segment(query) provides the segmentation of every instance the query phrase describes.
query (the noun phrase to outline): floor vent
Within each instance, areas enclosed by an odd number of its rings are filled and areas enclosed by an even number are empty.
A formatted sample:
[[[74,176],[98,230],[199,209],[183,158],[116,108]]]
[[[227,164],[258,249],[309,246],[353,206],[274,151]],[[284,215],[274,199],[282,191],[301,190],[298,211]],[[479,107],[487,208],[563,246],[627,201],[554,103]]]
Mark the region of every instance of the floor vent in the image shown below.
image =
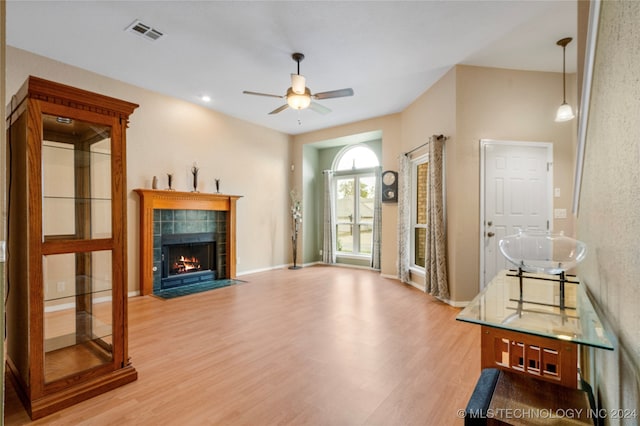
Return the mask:
[[[163,33],[143,23],[139,20],[136,20],[124,30],[132,33],[147,39],[153,41],[157,40],[163,36]]]

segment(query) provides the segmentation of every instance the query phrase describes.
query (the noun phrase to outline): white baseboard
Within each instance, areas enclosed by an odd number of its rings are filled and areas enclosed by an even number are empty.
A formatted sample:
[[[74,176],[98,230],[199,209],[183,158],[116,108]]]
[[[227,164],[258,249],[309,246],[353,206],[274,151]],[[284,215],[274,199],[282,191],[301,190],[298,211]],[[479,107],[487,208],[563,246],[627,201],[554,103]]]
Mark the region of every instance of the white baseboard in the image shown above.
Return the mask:
[[[398,280],[399,282],[399,277],[396,275],[386,274],[382,274],[381,272],[380,276],[383,278]]]
[[[424,285],[419,284],[412,281],[409,281],[409,282],[405,284],[407,284],[423,292],[425,292]]]
[[[458,301],[444,300],[442,301],[452,306],[458,308],[463,308],[467,306],[470,302],[471,301]]]
[[[459,308],[463,308],[467,306],[469,303],[469,301],[453,301],[453,300],[436,297],[436,299],[440,300],[440,301],[449,305],[453,307]]]
[[[434,296],[434,297],[442,302],[447,304],[453,307],[459,308],[463,308],[467,306],[469,303],[469,301],[455,301]],[[408,283],[406,283],[417,289],[421,291],[426,293],[424,286],[424,284],[418,284],[412,281]]]
[[[354,269],[369,270],[376,271],[373,269],[369,266],[364,266],[351,264],[343,263],[336,263],[330,264],[322,263],[329,266],[331,266],[340,267]]]
[[[236,276],[241,276],[248,275],[256,273],[264,272],[278,269],[282,269],[293,265],[291,264],[280,264],[282,265],[277,265],[264,268],[261,268],[250,270],[239,272],[237,272]]]

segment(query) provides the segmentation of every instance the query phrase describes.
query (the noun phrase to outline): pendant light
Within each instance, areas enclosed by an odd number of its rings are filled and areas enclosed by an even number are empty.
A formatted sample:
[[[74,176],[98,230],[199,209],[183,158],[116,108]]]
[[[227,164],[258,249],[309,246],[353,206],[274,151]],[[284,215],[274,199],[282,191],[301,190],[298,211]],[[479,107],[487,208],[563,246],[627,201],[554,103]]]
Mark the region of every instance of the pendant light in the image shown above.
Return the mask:
[[[566,72],[565,68],[566,64],[566,60],[565,55],[566,51],[566,47],[572,40],[571,36],[557,41],[557,45],[561,46],[563,49],[563,102],[558,109],[556,115],[555,121],[560,122],[569,121],[575,117],[572,108],[566,101]]]

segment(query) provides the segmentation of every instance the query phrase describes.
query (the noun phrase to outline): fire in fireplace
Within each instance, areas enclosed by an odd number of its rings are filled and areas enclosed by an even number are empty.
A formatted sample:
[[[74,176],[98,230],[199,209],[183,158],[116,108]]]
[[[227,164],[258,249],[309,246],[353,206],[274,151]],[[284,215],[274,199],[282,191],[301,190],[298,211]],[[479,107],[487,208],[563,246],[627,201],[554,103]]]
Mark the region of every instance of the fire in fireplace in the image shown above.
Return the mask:
[[[176,262],[174,262],[170,270],[170,274],[177,274],[201,271],[201,265],[199,259],[194,256],[188,257],[181,256]]]
[[[162,236],[162,263],[161,288],[163,289],[209,281],[216,279],[216,246],[213,233],[190,233],[186,234],[171,234]]]

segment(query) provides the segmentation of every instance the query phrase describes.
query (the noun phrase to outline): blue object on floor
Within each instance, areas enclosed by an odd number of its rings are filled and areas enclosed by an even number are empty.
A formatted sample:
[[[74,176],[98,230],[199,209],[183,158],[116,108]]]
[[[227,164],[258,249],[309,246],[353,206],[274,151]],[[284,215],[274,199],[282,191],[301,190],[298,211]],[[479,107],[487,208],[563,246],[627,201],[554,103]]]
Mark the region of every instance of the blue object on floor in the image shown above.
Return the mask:
[[[170,299],[182,296],[198,293],[232,285],[245,282],[245,281],[234,279],[219,279],[221,280],[216,280],[173,288],[161,290],[153,293],[153,295],[165,299]]]

